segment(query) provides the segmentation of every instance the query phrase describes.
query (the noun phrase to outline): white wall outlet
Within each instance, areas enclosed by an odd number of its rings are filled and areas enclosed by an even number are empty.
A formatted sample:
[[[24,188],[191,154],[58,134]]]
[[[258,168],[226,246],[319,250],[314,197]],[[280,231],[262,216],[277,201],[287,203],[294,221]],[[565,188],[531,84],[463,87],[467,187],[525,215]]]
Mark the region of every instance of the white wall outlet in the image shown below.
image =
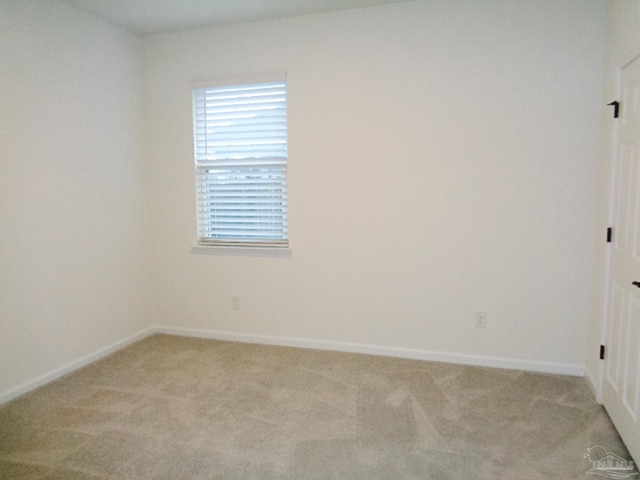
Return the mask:
[[[487,326],[487,313],[485,312],[476,312],[475,315],[474,324],[476,328],[486,328]]]
[[[232,296],[231,299],[231,306],[233,310],[240,310],[240,297],[238,296]]]

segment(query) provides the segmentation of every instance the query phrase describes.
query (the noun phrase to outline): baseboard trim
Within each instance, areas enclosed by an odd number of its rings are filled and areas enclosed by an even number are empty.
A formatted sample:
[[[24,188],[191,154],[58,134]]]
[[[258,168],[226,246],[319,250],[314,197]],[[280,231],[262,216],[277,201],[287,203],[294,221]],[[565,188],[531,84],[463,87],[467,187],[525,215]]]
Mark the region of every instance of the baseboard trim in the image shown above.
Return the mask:
[[[121,340],[116,342],[58,368],[0,394],[0,405],[1,405],[28,392],[46,384],[96,361],[143,339],[155,333],[155,328],[148,328]]]
[[[231,341],[324,350],[367,354],[421,360],[497,368],[511,369],[545,373],[575,376],[585,376],[585,366],[574,364],[566,364],[507,358],[471,355],[374,345],[306,339],[302,338],[281,337],[230,332],[157,326],[153,331],[163,334]]]
[[[157,326],[148,328],[38,377],[0,394],[0,405],[109,355],[156,333],[163,334],[238,342],[283,346],[311,349],[367,354],[401,358],[488,367],[520,370],[544,373],[578,376],[585,376],[587,370],[582,365],[545,362],[507,358],[470,355],[375,345],[298,338],[248,334],[235,332]],[[593,379],[587,374],[589,384],[596,390]]]

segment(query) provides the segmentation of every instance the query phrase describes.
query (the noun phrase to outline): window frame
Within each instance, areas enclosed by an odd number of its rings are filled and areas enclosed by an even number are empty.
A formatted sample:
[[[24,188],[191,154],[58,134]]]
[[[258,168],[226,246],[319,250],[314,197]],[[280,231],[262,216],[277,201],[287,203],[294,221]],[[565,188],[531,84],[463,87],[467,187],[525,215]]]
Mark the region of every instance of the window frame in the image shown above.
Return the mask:
[[[194,174],[196,186],[196,246],[192,247],[191,253],[205,254],[268,256],[289,256],[291,252],[291,246],[288,223],[289,215],[288,169],[289,165],[288,144],[288,85],[286,73],[267,76],[216,80],[200,80],[191,84],[193,144]],[[280,195],[275,202],[280,205],[281,210],[276,218],[280,219],[281,229],[276,236],[253,239],[241,238],[213,239],[205,239],[202,234],[201,211],[202,194],[199,190],[203,169],[207,169],[198,155],[198,135],[196,117],[196,90],[230,88],[243,86],[258,87],[271,83],[281,83],[284,90],[284,157],[276,157],[282,170],[279,174],[282,178]],[[249,174],[249,169],[254,168],[261,162],[258,156],[238,159],[239,163],[243,163]],[[227,159],[221,158],[221,163],[232,163],[237,159]],[[268,179],[272,178],[267,170],[264,177]],[[211,185],[216,184],[214,179]],[[274,188],[268,186],[264,188]]]

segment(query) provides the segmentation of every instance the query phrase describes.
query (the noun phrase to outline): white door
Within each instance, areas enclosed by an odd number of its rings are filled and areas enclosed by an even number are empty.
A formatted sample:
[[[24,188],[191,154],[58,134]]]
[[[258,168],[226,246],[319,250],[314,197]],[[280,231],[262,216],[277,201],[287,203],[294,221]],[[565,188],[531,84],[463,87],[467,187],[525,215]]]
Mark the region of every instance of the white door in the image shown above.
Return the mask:
[[[613,216],[613,231],[606,345],[607,349],[603,395],[604,405],[633,458],[640,462],[640,56],[623,68],[620,80],[620,110],[617,122],[617,133],[614,175]]]

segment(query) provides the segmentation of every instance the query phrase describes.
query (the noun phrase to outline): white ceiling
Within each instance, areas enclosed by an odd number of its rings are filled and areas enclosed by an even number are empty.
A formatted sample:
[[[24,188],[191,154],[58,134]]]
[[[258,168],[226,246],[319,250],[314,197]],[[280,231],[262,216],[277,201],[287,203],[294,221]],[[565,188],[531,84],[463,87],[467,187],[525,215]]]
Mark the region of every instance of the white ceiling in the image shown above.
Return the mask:
[[[138,34],[144,34],[165,32],[218,25],[249,22],[336,10],[356,8],[387,3],[395,3],[407,0],[61,0],[62,2],[121,26]]]

